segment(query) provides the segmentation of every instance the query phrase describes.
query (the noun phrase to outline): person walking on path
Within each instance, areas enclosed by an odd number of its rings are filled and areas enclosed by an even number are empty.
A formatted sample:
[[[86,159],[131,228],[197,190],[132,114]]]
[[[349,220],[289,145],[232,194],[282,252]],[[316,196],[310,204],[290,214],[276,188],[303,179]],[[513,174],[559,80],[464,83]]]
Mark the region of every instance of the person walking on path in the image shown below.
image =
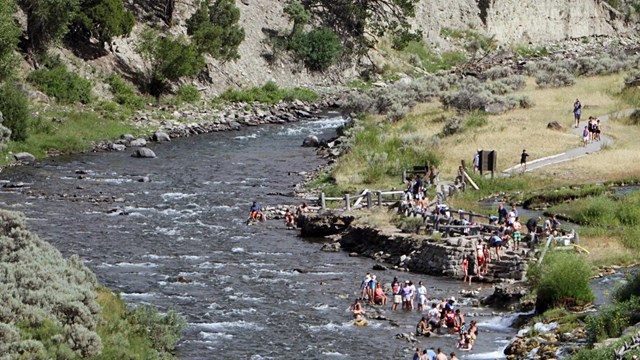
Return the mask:
[[[575,121],[575,128],[578,128],[579,126],[580,119],[582,106],[578,98],[576,101],[573,106],[573,110]]]
[[[520,164],[523,169],[523,172],[525,172],[527,168],[527,156],[528,158],[529,154],[527,154],[525,149],[524,148],[521,155]]]
[[[585,147],[588,145],[590,136],[590,133],[588,129],[588,126],[585,126],[583,132],[583,146]]]
[[[474,175],[478,170],[479,172],[480,162],[480,154],[481,150],[479,148],[478,150],[475,154],[473,160],[473,171]]]

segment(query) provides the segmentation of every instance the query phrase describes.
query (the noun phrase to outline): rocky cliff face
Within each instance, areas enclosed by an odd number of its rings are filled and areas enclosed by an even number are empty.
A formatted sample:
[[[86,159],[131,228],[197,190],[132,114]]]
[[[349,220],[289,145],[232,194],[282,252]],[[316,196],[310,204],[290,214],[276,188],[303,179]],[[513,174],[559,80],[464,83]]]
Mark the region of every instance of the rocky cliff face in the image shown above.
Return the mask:
[[[597,36],[617,36],[627,33],[628,29],[619,15],[602,0],[421,0],[418,6],[414,25],[423,29],[427,43],[432,44],[437,48],[446,49],[449,43],[439,35],[443,27],[462,29],[471,29],[494,36],[501,44],[540,44],[574,38]],[[237,5],[241,12],[241,24],[245,29],[246,37],[239,50],[241,57],[237,62],[220,63],[213,60],[208,61],[207,70],[194,83],[212,96],[229,87],[261,85],[270,80],[288,86],[328,85],[356,75],[354,68],[343,68],[324,73],[311,73],[282,53],[276,55],[268,42],[268,34],[277,31],[287,31],[291,26],[282,11],[286,0],[238,0]],[[172,24],[168,31],[172,33],[185,33],[185,22],[195,10],[197,1],[193,0],[180,1],[168,0],[129,0],[128,7],[135,11],[138,22]],[[112,54],[90,62],[99,70],[107,72],[116,67],[131,73],[142,70],[143,61],[135,52],[136,36],[144,26],[138,23],[131,38],[115,40]],[[171,16],[167,16],[168,9],[173,9]]]
[[[531,43],[540,44],[574,38],[597,36],[616,36],[625,34],[628,30],[621,16],[602,0],[452,0],[448,1],[432,0],[422,0],[419,4],[414,25],[423,28],[426,39],[433,43],[441,43],[440,31],[443,27],[456,28],[472,28],[493,36],[502,44],[526,44]]]

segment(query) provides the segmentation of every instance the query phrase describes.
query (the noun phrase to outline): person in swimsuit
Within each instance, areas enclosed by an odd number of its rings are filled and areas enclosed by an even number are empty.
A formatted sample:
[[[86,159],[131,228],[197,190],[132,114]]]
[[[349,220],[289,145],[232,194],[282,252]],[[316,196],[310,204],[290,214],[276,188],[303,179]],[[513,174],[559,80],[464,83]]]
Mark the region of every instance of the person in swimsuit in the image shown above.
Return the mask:
[[[350,309],[354,317],[354,318],[358,319],[359,318],[365,314],[365,311],[363,310],[358,298],[356,298],[354,303],[351,305]]]
[[[431,334],[431,330],[428,324],[427,317],[423,316],[419,322],[416,327],[416,336],[424,336],[429,337]]]
[[[388,301],[388,299],[381,286],[380,283],[376,283],[376,287],[374,293],[373,300],[374,298],[374,304],[386,306]]]
[[[514,248],[514,250],[519,250],[520,246],[521,236],[521,230],[522,226],[519,220],[519,217],[516,217],[514,222],[512,226],[513,230]]]

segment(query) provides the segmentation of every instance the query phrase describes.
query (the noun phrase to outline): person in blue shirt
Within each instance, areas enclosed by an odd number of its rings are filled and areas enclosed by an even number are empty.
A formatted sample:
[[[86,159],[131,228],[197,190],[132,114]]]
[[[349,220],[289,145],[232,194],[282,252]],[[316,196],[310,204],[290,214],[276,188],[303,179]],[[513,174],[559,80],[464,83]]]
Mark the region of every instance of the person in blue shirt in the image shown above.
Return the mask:
[[[257,220],[261,209],[259,205],[256,204],[258,203],[254,201],[250,209],[250,219],[253,220]]]

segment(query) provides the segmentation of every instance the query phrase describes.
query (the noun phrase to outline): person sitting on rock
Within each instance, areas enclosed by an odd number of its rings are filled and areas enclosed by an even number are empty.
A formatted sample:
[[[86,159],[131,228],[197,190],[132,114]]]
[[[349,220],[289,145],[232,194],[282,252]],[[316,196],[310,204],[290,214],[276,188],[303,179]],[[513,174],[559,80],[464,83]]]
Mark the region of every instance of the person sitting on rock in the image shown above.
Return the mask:
[[[365,312],[362,308],[361,303],[360,305],[359,300],[360,299],[356,298],[354,303],[350,306],[350,310],[355,318],[357,319],[363,316],[364,316]]]
[[[306,202],[303,202],[297,209],[297,215],[299,216],[304,213],[306,213],[310,211],[310,209]]]
[[[255,200],[250,208],[250,219],[253,220],[257,220],[261,209],[259,205],[258,206],[256,201]]]
[[[431,330],[428,324],[427,317],[428,316],[423,316],[419,322],[416,327],[416,336],[424,336],[429,337],[431,334]]]
[[[388,299],[381,286],[379,282],[376,285],[373,298],[375,303],[373,304],[386,306],[388,302]]]
[[[472,339],[472,340],[476,340],[477,339],[478,329],[476,320],[471,320],[468,331],[467,332]]]

